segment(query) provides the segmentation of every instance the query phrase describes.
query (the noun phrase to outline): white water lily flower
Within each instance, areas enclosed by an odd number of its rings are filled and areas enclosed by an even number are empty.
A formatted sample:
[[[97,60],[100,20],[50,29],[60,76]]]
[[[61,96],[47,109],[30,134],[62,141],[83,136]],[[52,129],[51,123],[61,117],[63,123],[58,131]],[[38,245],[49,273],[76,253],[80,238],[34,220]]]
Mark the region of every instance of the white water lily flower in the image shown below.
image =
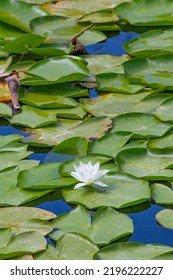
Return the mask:
[[[94,184],[105,187],[107,187],[109,186],[105,184],[99,180],[102,177],[110,170],[99,170],[100,166],[100,163],[98,162],[94,165],[92,165],[91,160],[88,164],[80,162],[79,166],[78,167],[74,165],[73,166],[75,170],[75,172],[71,172],[70,175],[82,183],[79,183],[75,185],[75,189],[86,185],[90,185]]]

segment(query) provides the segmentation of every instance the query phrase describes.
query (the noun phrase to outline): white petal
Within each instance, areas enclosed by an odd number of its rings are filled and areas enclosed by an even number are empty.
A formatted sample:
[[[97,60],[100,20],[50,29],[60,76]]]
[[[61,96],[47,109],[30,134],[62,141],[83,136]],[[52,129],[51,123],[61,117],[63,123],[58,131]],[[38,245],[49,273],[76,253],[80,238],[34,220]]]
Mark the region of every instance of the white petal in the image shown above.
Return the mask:
[[[110,187],[108,185],[103,183],[104,182],[98,181],[93,182],[97,185],[104,187]]]
[[[83,181],[81,177],[80,173],[76,172],[71,172],[70,175],[79,181]]]
[[[86,185],[85,183],[79,183],[75,185],[74,189],[76,189]]]
[[[99,170],[95,176],[94,180],[96,180],[104,176],[109,170]]]
[[[100,166],[100,162],[97,162],[93,167],[96,173],[97,171],[98,173]]]

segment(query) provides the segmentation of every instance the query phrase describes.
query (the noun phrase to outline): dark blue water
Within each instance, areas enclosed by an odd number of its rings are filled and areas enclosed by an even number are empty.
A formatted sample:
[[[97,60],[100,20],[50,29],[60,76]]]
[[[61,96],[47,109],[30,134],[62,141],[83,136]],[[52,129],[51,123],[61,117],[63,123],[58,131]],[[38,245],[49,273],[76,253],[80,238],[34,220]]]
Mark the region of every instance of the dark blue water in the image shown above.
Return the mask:
[[[155,204],[150,204],[145,207],[143,211],[134,213],[134,209],[127,209],[127,213],[124,209],[123,212],[125,212],[132,218],[134,225],[134,232],[129,241],[133,241],[137,242],[148,243],[161,244],[173,246],[173,231],[160,226],[155,219],[155,214],[163,208]],[[123,47],[123,43],[137,36],[139,34],[132,32],[121,32],[117,34],[117,35],[107,39],[106,41],[98,44],[87,46],[86,48],[89,54],[110,54],[115,56],[119,56],[126,53]],[[61,199],[60,200],[56,200],[45,202],[35,206],[49,211],[50,211],[58,215],[65,212],[69,212],[72,208],[68,205]],[[38,150],[28,158],[40,160],[40,163],[49,162],[54,161],[52,156],[45,151],[36,149]],[[6,135],[16,133],[18,133],[26,136],[27,134],[10,126],[0,126],[0,135]],[[90,91],[93,98],[97,94],[94,89]]]

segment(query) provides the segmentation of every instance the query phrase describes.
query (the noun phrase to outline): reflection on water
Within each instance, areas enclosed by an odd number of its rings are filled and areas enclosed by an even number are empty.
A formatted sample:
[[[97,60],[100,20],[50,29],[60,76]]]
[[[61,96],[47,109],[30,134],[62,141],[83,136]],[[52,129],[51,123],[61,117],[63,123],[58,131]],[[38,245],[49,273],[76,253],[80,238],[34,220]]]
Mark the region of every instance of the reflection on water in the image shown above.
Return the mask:
[[[158,225],[154,217],[156,213],[163,208],[157,205],[148,204],[141,207],[144,207],[140,210],[137,206],[135,212],[135,207],[129,209],[125,209],[121,212],[126,212],[133,220],[135,229],[133,234],[129,240],[134,242],[153,243],[163,244],[173,246],[173,230],[166,229]],[[123,43],[137,36],[137,33],[131,32],[120,32],[115,36],[107,39],[106,41],[99,44],[88,46],[86,47],[89,54],[110,54],[116,56],[120,55],[125,54],[123,47]],[[62,199],[60,194],[57,190],[57,194],[54,194],[50,199],[50,201],[43,203],[39,201],[36,207],[51,211],[57,215],[72,210],[71,206],[67,205]],[[52,162],[61,161],[66,161],[74,158],[73,156],[54,154],[48,150],[44,149],[37,149],[33,151],[35,152],[28,158],[40,160],[40,163]],[[10,126],[0,126],[0,135],[5,135],[9,134],[18,133],[26,136],[27,134]],[[96,96],[95,89],[90,92],[92,97]],[[35,203],[27,205],[35,206]],[[140,212],[134,213],[139,210]]]

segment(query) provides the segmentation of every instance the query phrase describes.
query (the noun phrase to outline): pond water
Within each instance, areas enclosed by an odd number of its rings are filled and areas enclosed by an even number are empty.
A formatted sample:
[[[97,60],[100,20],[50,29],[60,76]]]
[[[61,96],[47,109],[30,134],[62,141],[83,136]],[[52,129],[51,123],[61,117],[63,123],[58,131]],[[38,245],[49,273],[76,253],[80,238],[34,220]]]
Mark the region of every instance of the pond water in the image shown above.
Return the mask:
[[[162,209],[162,207],[155,205],[151,202],[140,206],[140,210],[138,206],[127,209],[123,209],[123,212],[127,213],[133,220],[134,226],[134,232],[129,241],[134,241],[138,242],[147,243],[163,244],[173,246],[173,240],[172,235],[173,231],[160,226],[156,221],[154,217],[156,213]],[[87,46],[86,48],[89,54],[110,54],[115,56],[119,56],[126,53],[125,52],[122,46],[124,42],[129,40],[137,36],[138,34],[134,32],[118,32],[117,35],[109,38],[104,42],[98,44]],[[48,195],[48,202],[42,202],[32,203],[32,205],[43,209],[48,210],[58,215],[62,213],[70,211],[72,208],[61,199],[59,199],[59,194],[57,193],[52,197]],[[48,149],[34,149],[34,153],[28,158],[40,160],[40,163],[51,162],[56,161],[57,155],[50,153]],[[16,129],[11,126],[0,126],[0,135],[6,135],[16,133],[26,135],[26,133],[22,133],[21,131]],[[91,98],[97,95],[96,91],[91,89],[90,94]],[[62,156],[62,162],[70,159],[73,157],[66,156]]]

